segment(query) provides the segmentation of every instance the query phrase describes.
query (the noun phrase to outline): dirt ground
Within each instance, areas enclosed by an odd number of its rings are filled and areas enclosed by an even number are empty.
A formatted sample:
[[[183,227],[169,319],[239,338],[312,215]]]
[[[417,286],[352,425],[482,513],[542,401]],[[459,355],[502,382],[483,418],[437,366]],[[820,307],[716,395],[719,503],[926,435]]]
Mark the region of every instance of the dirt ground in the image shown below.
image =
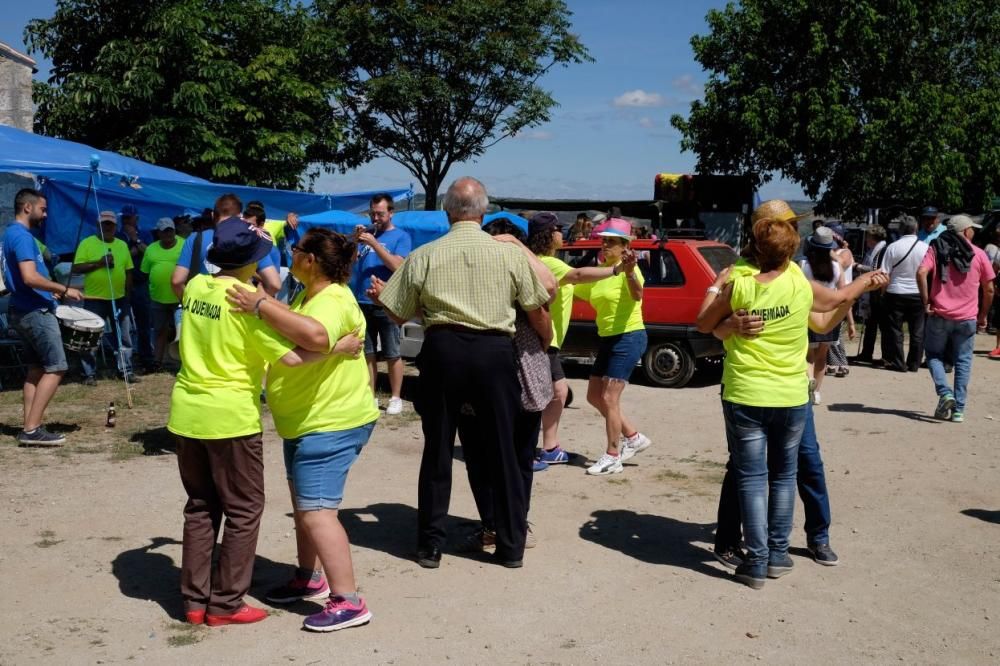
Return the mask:
[[[858,366],[846,379],[828,378],[816,416],[833,506],[832,544],[841,557],[840,567],[824,568],[803,556],[802,507],[796,507],[794,573],[754,591],[739,584],[710,555],[719,481],[726,456],[716,377],[703,376],[681,391],[631,385],[625,393],[626,408],[655,443],[620,475],[600,478],[585,477],[581,461],[601,453],[602,425],[595,411],[583,403],[584,374],[570,380],[578,399],[564,417],[563,445],[581,456],[576,463],[536,474],[531,517],[540,542],[519,570],[504,569],[475,558],[446,553],[439,570],[423,570],[409,559],[415,540],[416,481],[421,447],[420,423],[411,412],[383,419],[349,479],[342,517],[352,540],[358,580],[375,618],[369,626],[327,635],[300,631],[302,616],[320,608],[312,603],[270,609],[272,616],[258,625],[212,629],[182,624],[178,588],[183,491],[164,430],[171,377],[148,377],[138,388],[136,409],[123,409],[121,385],[103,381],[96,389],[64,386],[49,413],[68,432],[71,444],[60,449],[21,449],[10,438],[19,423],[19,391],[0,393],[2,485],[0,523],[0,664],[205,663],[230,664],[329,663],[596,663],[847,662],[1000,663],[1000,363],[984,358],[992,339],[980,336],[965,424],[942,423],[930,418],[935,401],[928,373],[898,374]],[[290,573],[295,550],[278,438],[268,430],[266,453],[268,502],[262,526],[251,603]],[[461,461],[456,460],[452,510],[456,537],[476,514]],[[113,398],[119,408],[119,427],[104,429],[105,406]]]

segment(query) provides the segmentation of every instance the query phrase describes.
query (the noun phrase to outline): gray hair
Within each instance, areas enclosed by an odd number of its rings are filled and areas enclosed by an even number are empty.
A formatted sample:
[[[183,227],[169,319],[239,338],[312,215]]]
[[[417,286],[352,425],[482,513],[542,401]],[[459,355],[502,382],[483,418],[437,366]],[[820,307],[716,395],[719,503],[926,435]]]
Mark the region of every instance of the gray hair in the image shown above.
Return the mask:
[[[473,177],[461,177],[452,183],[444,196],[443,207],[451,221],[470,220],[480,220],[485,214],[489,204],[488,196],[484,185]]]
[[[910,235],[915,234],[919,226],[918,220],[910,215],[904,215],[900,220],[899,224],[902,235]]]

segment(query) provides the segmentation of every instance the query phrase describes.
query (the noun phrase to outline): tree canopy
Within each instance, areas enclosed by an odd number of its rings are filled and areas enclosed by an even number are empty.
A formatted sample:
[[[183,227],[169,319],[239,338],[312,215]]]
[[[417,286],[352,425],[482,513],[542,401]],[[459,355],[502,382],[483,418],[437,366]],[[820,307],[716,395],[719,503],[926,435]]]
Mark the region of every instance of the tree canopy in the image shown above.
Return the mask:
[[[554,66],[589,60],[588,51],[570,30],[570,13],[562,0],[369,0],[316,0],[314,5],[320,19],[348,34],[347,59],[351,66],[340,101],[351,122],[352,138],[405,166],[425,188],[427,209],[435,208],[438,190],[452,165],[482,155],[486,149],[501,140],[548,121],[556,100],[538,84],[541,76]]]
[[[215,180],[236,180],[253,185],[295,188],[316,174],[309,165],[338,161],[345,166],[356,166],[360,154],[343,143],[345,118],[330,101],[340,92],[336,53],[343,40],[334,27],[318,23],[306,8],[284,0],[59,0],[53,18],[32,20],[25,32],[29,47],[53,61],[49,82],[36,84],[36,129],[39,133],[81,141]]]
[[[891,200],[914,206],[933,203],[949,210],[980,211],[1000,189],[1000,3],[993,0],[745,0],[708,13],[709,34],[691,39],[696,58],[710,74],[703,99],[693,102],[688,117],[674,116],[671,123],[682,133],[682,148],[697,153],[699,171],[756,172],[766,181],[774,171],[801,185],[823,211],[850,213]]]

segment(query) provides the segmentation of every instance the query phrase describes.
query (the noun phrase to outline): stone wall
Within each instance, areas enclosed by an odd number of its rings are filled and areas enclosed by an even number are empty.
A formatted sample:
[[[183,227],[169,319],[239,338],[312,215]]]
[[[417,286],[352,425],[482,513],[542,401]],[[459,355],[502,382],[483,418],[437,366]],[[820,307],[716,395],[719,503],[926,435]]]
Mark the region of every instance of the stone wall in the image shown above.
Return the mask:
[[[11,126],[27,131],[33,131],[33,113],[32,90],[33,67],[28,58],[0,44],[0,124]]]

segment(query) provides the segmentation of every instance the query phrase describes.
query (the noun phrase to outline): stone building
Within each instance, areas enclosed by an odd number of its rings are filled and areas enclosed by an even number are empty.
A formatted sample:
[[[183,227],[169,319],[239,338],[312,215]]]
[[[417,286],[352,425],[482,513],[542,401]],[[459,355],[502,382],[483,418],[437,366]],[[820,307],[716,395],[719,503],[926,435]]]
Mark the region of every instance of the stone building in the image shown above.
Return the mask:
[[[0,41],[0,125],[6,125],[30,132],[33,131],[33,120],[32,81],[37,66],[34,60]],[[19,188],[33,186],[33,179],[23,175],[0,173],[0,227],[4,226],[13,216],[13,198]]]

